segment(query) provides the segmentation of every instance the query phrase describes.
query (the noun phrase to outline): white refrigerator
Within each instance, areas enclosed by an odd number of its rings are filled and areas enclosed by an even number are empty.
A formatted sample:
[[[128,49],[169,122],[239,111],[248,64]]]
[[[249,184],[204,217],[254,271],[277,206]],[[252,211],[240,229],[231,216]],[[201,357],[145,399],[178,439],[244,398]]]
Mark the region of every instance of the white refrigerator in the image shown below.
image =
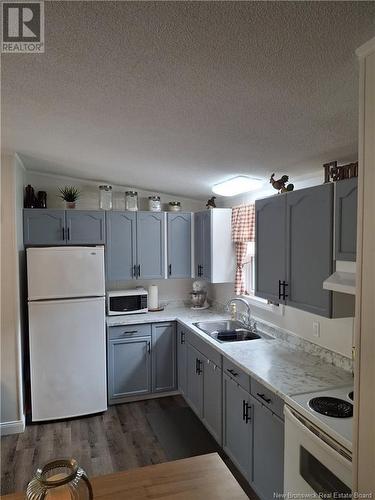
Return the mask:
[[[40,421],[69,418],[103,411],[107,409],[106,369],[105,299],[104,247],[45,247],[27,249],[28,300],[32,421]]]

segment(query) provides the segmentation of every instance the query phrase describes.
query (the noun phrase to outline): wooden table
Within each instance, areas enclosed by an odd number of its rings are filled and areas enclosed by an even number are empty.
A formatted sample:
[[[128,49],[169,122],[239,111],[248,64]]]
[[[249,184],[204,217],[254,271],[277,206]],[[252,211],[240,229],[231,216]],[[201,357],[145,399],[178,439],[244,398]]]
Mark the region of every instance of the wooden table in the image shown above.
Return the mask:
[[[218,454],[214,453],[205,455],[143,467],[112,474],[90,478],[93,488],[95,500],[148,500],[152,499],[185,500],[244,500],[248,498]],[[3,500],[25,500],[25,493],[21,492],[0,497]]]

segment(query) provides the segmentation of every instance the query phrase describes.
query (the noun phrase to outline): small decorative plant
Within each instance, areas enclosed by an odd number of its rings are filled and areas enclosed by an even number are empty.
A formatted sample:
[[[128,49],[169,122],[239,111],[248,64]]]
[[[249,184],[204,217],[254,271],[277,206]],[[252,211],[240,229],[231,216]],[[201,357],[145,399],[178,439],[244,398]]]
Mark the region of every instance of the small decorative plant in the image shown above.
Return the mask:
[[[76,202],[80,196],[81,192],[80,191],[77,187],[71,186],[64,186],[63,188],[59,188],[60,196],[60,198],[64,200],[66,203],[66,207],[69,208],[75,208]]]

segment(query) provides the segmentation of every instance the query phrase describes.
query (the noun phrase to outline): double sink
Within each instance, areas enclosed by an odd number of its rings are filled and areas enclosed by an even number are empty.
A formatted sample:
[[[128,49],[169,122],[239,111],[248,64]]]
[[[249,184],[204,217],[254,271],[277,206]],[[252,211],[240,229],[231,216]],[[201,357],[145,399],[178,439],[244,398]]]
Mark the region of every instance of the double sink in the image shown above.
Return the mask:
[[[257,331],[239,321],[231,320],[222,320],[218,321],[206,321],[194,323],[192,324],[212,338],[221,343],[228,342],[245,341],[261,339],[273,339],[273,337]]]

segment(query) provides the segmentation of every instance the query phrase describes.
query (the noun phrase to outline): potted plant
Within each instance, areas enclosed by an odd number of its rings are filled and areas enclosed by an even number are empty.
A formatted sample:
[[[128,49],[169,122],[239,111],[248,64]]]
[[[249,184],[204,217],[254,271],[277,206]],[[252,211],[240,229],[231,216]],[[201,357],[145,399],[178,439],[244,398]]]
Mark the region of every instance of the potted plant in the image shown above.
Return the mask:
[[[64,200],[66,203],[66,208],[69,209],[74,209],[76,205],[76,201],[77,201],[81,193],[79,189],[77,187],[71,186],[66,186],[64,187],[59,189],[60,194],[60,198]]]

